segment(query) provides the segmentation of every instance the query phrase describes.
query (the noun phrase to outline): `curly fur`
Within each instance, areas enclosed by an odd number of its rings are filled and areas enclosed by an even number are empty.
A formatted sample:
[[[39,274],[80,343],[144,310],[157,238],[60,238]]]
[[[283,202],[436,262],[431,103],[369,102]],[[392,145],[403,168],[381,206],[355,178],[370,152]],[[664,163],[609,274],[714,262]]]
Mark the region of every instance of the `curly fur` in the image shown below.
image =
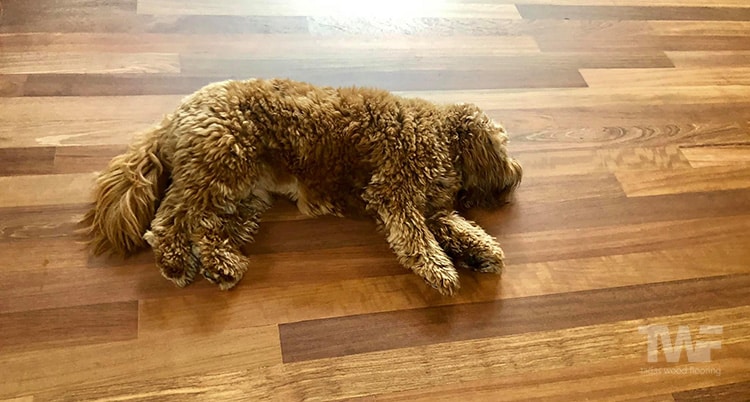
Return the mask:
[[[444,294],[452,294],[460,287],[454,264],[485,272],[501,272],[504,255],[498,243],[478,226],[455,213],[458,202],[468,206],[501,204],[521,181],[521,165],[506,154],[507,133],[472,104],[436,105],[423,100],[403,98],[377,89],[319,87],[288,80],[251,80],[214,83],[185,98],[176,111],[135,143],[124,155],[116,157],[98,179],[94,207],[85,217],[93,253],[131,253],[150,243],[163,275],[181,287],[191,283],[198,273],[227,290],[241,279],[249,264],[239,248],[253,239],[263,212],[271,206],[273,194],[284,194],[296,202],[300,211],[309,215],[367,213],[375,219],[400,262]]]

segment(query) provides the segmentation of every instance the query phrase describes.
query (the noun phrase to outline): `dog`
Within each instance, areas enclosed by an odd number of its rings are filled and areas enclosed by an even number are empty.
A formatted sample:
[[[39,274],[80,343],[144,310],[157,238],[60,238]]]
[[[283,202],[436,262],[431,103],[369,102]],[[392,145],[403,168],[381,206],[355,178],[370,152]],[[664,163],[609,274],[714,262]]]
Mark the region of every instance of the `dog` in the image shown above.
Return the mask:
[[[301,212],[309,216],[363,214],[374,218],[399,262],[444,295],[453,295],[460,286],[456,266],[491,273],[501,273],[505,259],[500,245],[479,226],[456,213],[460,207],[503,205],[522,179],[522,166],[507,154],[507,132],[473,104],[437,105],[421,99],[404,98],[379,89],[321,87],[285,79],[253,80],[231,80],[208,85],[186,97],[175,111],[134,141],[125,153],[114,158],[96,180],[94,206],[82,219],[93,255],[106,253],[128,255],[151,245],[162,275],[182,288],[201,275],[224,290],[239,283],[249,264],[240,247],[253,240],[264,211],[271,207],[274,194],[290,197]]]

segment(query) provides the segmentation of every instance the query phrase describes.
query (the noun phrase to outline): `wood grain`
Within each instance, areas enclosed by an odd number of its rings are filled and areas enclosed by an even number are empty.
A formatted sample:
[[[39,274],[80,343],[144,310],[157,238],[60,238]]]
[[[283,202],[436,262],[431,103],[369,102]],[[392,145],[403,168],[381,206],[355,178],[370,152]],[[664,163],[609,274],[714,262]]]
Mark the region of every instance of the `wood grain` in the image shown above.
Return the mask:
[[[744,382],[732,383],[724,385],[702,388],[686,391],[677,392],[673,395],[676,402],[700,401],[711,401],[734,400],[740,400],[750,395],[750,380]]]
[[[304,16],[327,15],[397,17],[406,16],[441,17],[474,17],[504,19],[516,19],[521,17],[513,4],[470,3],[458,4],[452,2],[405,4],[398,8],[382,7],[377,4],[364,4],[352,5],[347,2],[334,0],[312,3],[301,1],[283,1],[267,0],[261,1],[239,0],[230,4],[214,3],[209,1],[193,0],[186,8],[182,2],[174,0],[138,0],[138,14],[165,15],[237,15]]]
[[[678,67],[683,67],[687,68],[694,67],[708,67],[725,66],[729,67],[736,66],[746,66],[750,65],[750,51],[736,51],[714,50],[702,50],[692,51],[671,51],[665,52],[669,58]]]
[[[696,167],[719,166],[735,166],[739,164],[746,164],[750,163],[750,144],[740,144],[738,145],[715,146],[693,147],[684,147],[680,149],[682,153],[689,162],[691,166]]]
[[[718,166],[692,169],[682,169],[667,171],[616,172],[616,175],[628,197],[689,192],[715,191],[750,187],[750,168],[733,166]]]
[[[426,310],[402,310],[394,312],[308,321],[279,325],[283,362],[294,362],[350,355],[389,349],[510,335],[522,333],[549,331],[654,316],[682,314],[691,312],[741,306],[750,301],[744,289],[750,284],[750,276],[740,275],[681,282],[645,285],[632,288],[620,288],[505,300],[498,302],[479,303],[430,308]],[[663,302],[665,298],[672,300],[669,304]],[[569,311],[577,311],[574,316]],[[414,328],[422,329],[415,333]]]
[[[0,314],[0,324],[3,329],[3,340],[0,344],[0,353],[67,347],[74,345],[80,345],[124,341],[136,338],[138,323],[138,302],[122,302],[115,303],[29,311],[21,313]]]
[[[95,178],[93,174],[70,174],[68,175],[48,175],[13,177],[0,177],[0,187],[11,190],[0,194],[0,207],[35,206],[76,203],[83,203],[90,199],[90,195],[84,189],[90,189]]]
[[[650,87],[617,89],[605,88],[573,88],[541,90],[522,90],[501,92],[480,90],[468,91],[403,91],[402,95],[419,97],[439,103],[457,102],[461,99],[474,99],[477,104],[488,109],[498,109],[510,107],[517,109],[525,109],[546,108],[558,106],[571,107],[589,107],[605,105],[658,105],[679,103],[684,104],[702,104],[707,105],[746,102],[747,87],[738,85],[729,86],[683,86],[659,88]]]
[[[74,346],[62,349],[8,353],[0,364],[0,368],[5,374],[0,383],[0,397],[11,396],[25,389],[31,388],[41,392],[59,388],[68,399],[76,396],[71,387],[80,387],[104,382],[109,378],[118,378],[131,381],[163,378],[167,375],[183,375],[266,366],[280,362],[277,329],[273,326],[247,328],[242,331],[225,331],[209,337],[204,334],[188,337],[167,338],[161,337],[91,345]],[[72,360],[76,361],[74,365],[65,364]],[[219,352],[228,349],[231,353]],[[130,372],[126,377],[122,372]],[[98,375],[92,376],[92,370]]]
[[[0,74],[7,74],[72,73],[105,73],[109,74],[136,73],[146,74],[153,73],[176,73],[180,71],[178,54],[169,54],[151,53],[145,54],[133,53],[129,54],[123,53],[97,53],[93,54],[77,53],[25,53],[4,53],[3,58],[0,62]]]
[[[678,7],[658,6],[608,6],[577,6],[538,4],[520,4],[517,9],[523,18],[532,19],[555,18],[582,19],[602,19],[606,20],[615,19],[656,20],[712,20],[745,21],[750,20],[750,9],[742,7],[735,8],[727,7],[692,7],[682,6]]]
[[[750,85],[750,68],[744,67],[730,68],[659,69],[582,69],[581,73],[589,87],[619,87],[642,86],[677,86],[692,85],[697,86],[730,85]]]

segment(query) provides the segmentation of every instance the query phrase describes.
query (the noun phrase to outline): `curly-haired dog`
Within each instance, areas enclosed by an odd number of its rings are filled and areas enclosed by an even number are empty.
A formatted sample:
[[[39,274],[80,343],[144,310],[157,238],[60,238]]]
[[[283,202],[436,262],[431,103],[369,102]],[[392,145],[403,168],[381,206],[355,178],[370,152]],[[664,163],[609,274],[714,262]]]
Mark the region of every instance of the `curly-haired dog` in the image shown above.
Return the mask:
[[[131,146],[127,152],[115,158],[97,180],[95,207],[84,218],[94,254],[109,252],[128,254],[148,244],[153,247],[162,274],[181,287],[191,283],[198,273],[225,290],[233,286],[244,276],[249,264],[240,247],[253,239],[263,212],[271,206],[273,193],[285,195],[296,201],[300,212],[310,215],[368,212],[378,222],[399,262],[444,294],[453,294],[460,285],[454,263],[483,272],[499,272],[503,266],[503,252],[495,240],[475,224],[460,217],[454,210],[458,202],[468,206],[501,204],[521,180],[521,167],[506,151],[507,134],[475,106],[466,104],[439,106],[420,99],[407,99],[376,89],[318,87],[289,80],[249,80],[214,83],[185,98],[177,110]]]

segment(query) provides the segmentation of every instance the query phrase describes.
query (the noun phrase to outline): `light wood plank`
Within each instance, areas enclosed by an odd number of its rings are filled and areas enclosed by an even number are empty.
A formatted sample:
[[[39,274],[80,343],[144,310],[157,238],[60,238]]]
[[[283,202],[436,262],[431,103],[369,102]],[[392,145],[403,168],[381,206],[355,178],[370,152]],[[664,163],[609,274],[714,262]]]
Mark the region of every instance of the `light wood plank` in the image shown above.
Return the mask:
[[[0,74],[28,74],[51,73],[106,73],[110,74],[133,73],[143,74],[162,73],[180,73],[179,55],[172,53],[87,53],[10,52],[4,53],[0,63]]]
[[[718,166],[689,169],[638,171],[623,171],[615,173],[628,197],[633,197],[694,192],[718,191],[741,188],[750,188],[750,168],[741,166]]]
[[[497,401],[530,400],[567,400],[568,398],[580,400],[599,400],[616,399],[621,401],[644,402],[675,402],[670,393],[686,388],[692,388],[695,384],[732,383],[743,376],[735,371],[741,368],[748,362],[730,357],[721,360],[721,367],[716,363],[708,366],[697,364],[679,365],[687,373],[680,375],[646,374],[642,359],[620,360],[615,364],[609,363],[578,365],[561,369],[542,370],[533,374],[533,382],[528,374],[490,377],[480,380],[445,386],[439,386],[385,395],[377,395],[373,400],[380,401],[442,401],[447,402],[459,399]],[[722,378],[718,375],[727,364],[738,375],[731,379]],[[744,347],[730,350],[740,353],[745,351]],[[632,383],[639,383],[643,386],[633,387]],[[659,369],[667,368],[660,365]]]
[[[64,175],[15,176],[7,177],[0,177],[0,187],[5,189],[0,195],[0,207],[35,206],[77,203],[83,203],[90,200],[95,175],[91,174],[70,174]]]
[[[579,70],[590,87],[610,87],[627,88],[635,86],[640,87],[692,86],[750,85],[750,67],[737,67],[735,68],[696,68],[662,69],[585,69]]]
[[[750,21],[649,21],[648,23],[656,34],[661,35],[674,35],[729,36],[750,36]]]
[[[275,365],[281,362],[277,327],[273,325],[226,331],[215,330],[210,336],[206,333],[193,336],[142,338],[136,340],[38,351],[3,354],[0,359],[0,369],[4,374],[0,380],[0,397],[57,390],[71,396],[79,397],[73,390],[80,387],[136,380],[146,381],[178,375],[192,375],[229,370],[251,369]]]
[[[680,148],[681,152],[693,167],[726,166],[741,164],[750,164],[750,144],[746,145],[711,146],[695,147],[684,147]]]
[[[568,175],[587,174],[617,171],[659,168],[663,169],[686,168],[690,165],[677,147],[661,147],[610,148],[588,149],[554,150],[540,151],[536,152],[523,150],[514,154],[519,160],[523,161],[525,177],[550,177]]]
[[[665,52],[669,58],[678,68],[690,68],[694,67],[711,68],[719,66],[736,67],[745,67],[750,66],[750,51],[746,50],[703,50],[699,51],[669,51]]]
[[[300,0],[285,1],[271,0],[241,0],[228,3],[218,3],[207,0],[192,0],[187,3],[176,0],[138,0],[138,14],[161,15],[223,15],[306,16],[388,17],[404,18],[409,17],[472,18],[520,19],[517,9],[511,4],[474,3],[436,2],[420,0],[408,0],[404,2],[386,4],[378,3],[354,3],[342,0],[322,0],[311,2]]]
[[[671,104],[726,104],[746,101],[750,90],[747,86],[738,86],[706,86],[700,87],[682,86],[659,88],[655,87],[603,88],[583,88],[536,90],[510,90],[501,92],[484,90],[468,91],[412,91],[399,93],[406,96],[420,97],[437,103],[454,103],[469,100],[486,109],[499,109],[511,107],[518,109],[529,109],[563,107],[589,107],[609,105],[641,105],[645,106]]]
[[[0,148],[45,146],[108,145],[129,144],[134,136],[154,125],[165,115],[172,112],[178,105],[183,96],[166,95],[160,96],[104,97],[50,97],[4,98],[0,99],[0,120],[9,121],[13,123],[0,125]]]

